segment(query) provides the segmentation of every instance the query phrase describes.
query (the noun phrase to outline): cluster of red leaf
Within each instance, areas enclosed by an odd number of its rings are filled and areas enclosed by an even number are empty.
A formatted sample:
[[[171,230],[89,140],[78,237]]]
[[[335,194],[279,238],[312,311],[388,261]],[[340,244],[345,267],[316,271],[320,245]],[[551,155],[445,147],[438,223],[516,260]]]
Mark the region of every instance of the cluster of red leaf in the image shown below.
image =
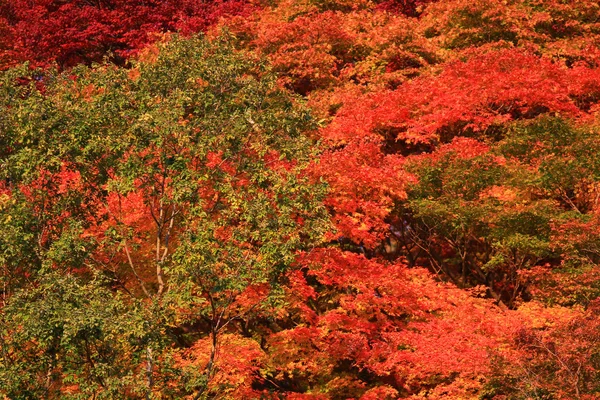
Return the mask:
[[[575,321],[589,321],[591,310],[543,307],[531,299],[569,305],[586,304],[597,295],[596,219],[559,216],[563,209],[594,215],[595,172],[582,165],[576,184],[563,179],[551,188],[533,182],[547,182],[549,167],[560,148],[539,152],[535,143],[522,144],[529,152],[526,160],[509,152],[511,126],[559,117],[573,121],[578,128],[594,125],[600,92],[597,58],[597,5],[587,1],[568,2],[466,1],[459,0],[407,5],[413,9],[357,2],[351,7],[342,2],[280,2],[248,19],[234,18],[229,25],[246,46],[268,56],[284,85],[306,97],[327,125],[318,132],[326,148],[313,171],[327,180],[331,189],[326,203],[335,222],[338,246],[355,253],[315,252],[305,256],[304,270],[294,272],[290,282],[297,327],[276,333],[269,352],[277,355],[276,384],[319,398],[390,398],[420,396],[431,398],[472,398],[485,392],[486,398],[508,398],[552,393],[559,398],[583,398],[594,391],[596,343],[588,333],[579,332]],[[406,269],[401,256],[411,265],[423,266],[469,291],[424,286],[431,278],[421,270]],[[502,312],[476,296],[489,297],[515,310]],[[567,334],[578,337],[579,350],[568,346]],[[429,309],[422,298],[437,294]],[[562,141],[564,152],[581,153]],[[531,339],[528,345],[518,342],[523,334]],[[582,322],[591,333],[596,325]],[[531,320],[536,313],[543,322]]]
[[[240,0],[190,1],[163,1],[101,0],[95,1],[17,0],[0,3],[0,50],[2,54],[0,61],[0,67],[7,67],[19,62],[28,61],[43,67],[56,63],[62,68],[82,63],[102,62],[104,57],[108,57],[121,64],[130,56],[158,37],[162,33],[169,31],[180,31],[184,33],[202,32],[225,16],[249,14],[254,8],[253,2]]]

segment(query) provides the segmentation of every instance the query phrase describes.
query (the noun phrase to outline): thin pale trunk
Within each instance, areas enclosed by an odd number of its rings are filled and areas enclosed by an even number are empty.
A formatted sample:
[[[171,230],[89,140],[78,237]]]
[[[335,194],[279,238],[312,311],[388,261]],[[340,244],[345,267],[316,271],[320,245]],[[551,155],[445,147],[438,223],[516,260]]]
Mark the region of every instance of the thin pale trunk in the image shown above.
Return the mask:
[[[149,298],[153,297],[152,296],[149,292],[145,286],[144,282],[138,274],[135,268],[126,240],[124,240],[124,246],[128,261],[129,264],[131,269],[139,283],[145,295]]]
[[[150,399],[154,383],[153,376],[153,372],[154,362],[152,353],[152,349],[150,346],[146,347],[146,365],[147,383],[148,389],[146,395],[146,399]]]
[[[177,214],[175,207],[172,208],[170,217],[166,217],[167,212],[161,198],[160,205],[160,209],[157,224],[157,231],[155,255],[156,269],[156,274],[158,285],[157,295],[161,295],[164,291],[165,285],[163,265],[168,255],[169,247],[169,241],[174,225],[174,221]],[[165,232],[162,231],[167,224]]]

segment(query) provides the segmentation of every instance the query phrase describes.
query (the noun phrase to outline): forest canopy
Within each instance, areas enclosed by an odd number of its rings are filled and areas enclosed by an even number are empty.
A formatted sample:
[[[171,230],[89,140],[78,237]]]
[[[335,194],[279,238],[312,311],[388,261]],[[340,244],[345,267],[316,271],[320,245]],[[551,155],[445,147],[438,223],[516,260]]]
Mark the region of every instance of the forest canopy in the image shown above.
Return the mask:
[[[600,7],[595,1],[526,0],[390,0],[160,1],[0,0],[0,399],[496,399],[600,399]]]

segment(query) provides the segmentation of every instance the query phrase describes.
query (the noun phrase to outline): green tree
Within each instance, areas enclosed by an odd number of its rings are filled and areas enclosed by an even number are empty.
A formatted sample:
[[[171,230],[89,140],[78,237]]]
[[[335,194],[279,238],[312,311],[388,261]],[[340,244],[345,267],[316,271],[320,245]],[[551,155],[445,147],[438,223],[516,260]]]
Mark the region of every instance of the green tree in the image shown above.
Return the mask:
[[[96,318],[101,329],[112,329],[111,314],[64,296],[46,296],[44,292],[60,284],[59,276],[77,275],[77,288],[84,288],[97,276],[101,276],[100,292],[128,312],[141,303],[147,326],[156,326],[163,336],[184,347],[209,334],[213,344],[209,361],[196,381],[182,380],[184,389],[168,388],[173,392],[201,397],[216,368],[220,334],[276,296],[278,283],[298,251],[318,244],[327,227],[327,214],[321,202],[326,188],[305,171],[318,152],[318,145],[304,134],[316,127],[306,107],[277,86],[275,77],[263,61],[235,50],[232,41],[225,35],[214,39],[169,37],[155,47],[148,48],[128,70],[106,65],[91,68],[79,67],[66,74],[29,72],[25,67],[3,74],[0,101],[2,112],[0,142],[6,145],[1,160],[3,217],[9,228],[0,233],[0,260],[4,269],[6,337],[23,330],[22,340],[12,348],[12,359],[26,361],[24,343],[38,343],[48,321],[42,321],[39,331],[17,322],[32,311],[25,295],[33,286],[40,293],[35,301],[39,308],[51,307],[51,320],[65,321],[81,307],[87,307],[85,320]],[[168,389],[160,377],[168,358],[169,342],[147,339],[143,351],[145,379],[133,373],[142,367],[123,350],[103,373],[73,371],[74,380],[88,379],[78,392],[109,396],[138,397],[137,387],[144,387],[146,397]],[[18,367],[46,374],[57,394],[66,386],[65,376],[57,376],[47,360],[30,358],[28,364]],[[28,388],[34,397],[51,397],[38,378],[11,383],[6,363],[0,363],[1,372],[10,387]],[[103,382],[124,373],[137,376],[137,382],[110,391]],[[54,363],[68,362],[60,357],[78,357],[85,364],[84,352],[56,352]],[[124,340],[132,332],[114,334]],[[76,329],[86,330],[86,322]]]

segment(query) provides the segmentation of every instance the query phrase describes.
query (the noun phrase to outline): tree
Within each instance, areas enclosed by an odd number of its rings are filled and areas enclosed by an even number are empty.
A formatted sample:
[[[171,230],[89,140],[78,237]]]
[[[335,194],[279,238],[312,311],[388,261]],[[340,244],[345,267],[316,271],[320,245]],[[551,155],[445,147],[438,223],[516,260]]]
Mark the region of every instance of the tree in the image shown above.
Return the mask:
[[[201,38],[182,39],[174,37],[146,51],[129,71],[108,65],[93,68],[79,67],[66,74],[28,72],[26,67],[3,74],[3,133],[7,151],[1,160],[5,182],[9,182],[2,202],[7,222],[26,235],[2,234],[3,263],[10,277],[28,275],[29,280],[7,280],[6,295],[18,315],[19,305],[10,301],[13,291],[26,290],[53,271],[76,274],[85,282],[99,274],[110,281],[110,290],[127,293],[145,306],[150,323],[181,345],[209,335],[212,347],[203,382],[180,389],[199,398],[216,370],[219,337],[260,307],[294,259],[295,252],[318,243],[327,226],[325,210],[321,203],[325,188],[305,171],[318,150],[304,132],[314,126],[308,111],[276,85],[272,72],[261,61],[235,51],[228,38],[221,36],[211,41]],[[160,342],[146,342],[147,394],[172,389],[160,377],[165,348]],[[34,79],[24,84],[14,80],[29,74]],[[196,326],[188,337],[185,326]],[[95,393],[106,393],[99,382]],[[57,377],[52,384],[60,386],[63,378]],[[35,83],[38,76],[42,87],[37,89]]]

